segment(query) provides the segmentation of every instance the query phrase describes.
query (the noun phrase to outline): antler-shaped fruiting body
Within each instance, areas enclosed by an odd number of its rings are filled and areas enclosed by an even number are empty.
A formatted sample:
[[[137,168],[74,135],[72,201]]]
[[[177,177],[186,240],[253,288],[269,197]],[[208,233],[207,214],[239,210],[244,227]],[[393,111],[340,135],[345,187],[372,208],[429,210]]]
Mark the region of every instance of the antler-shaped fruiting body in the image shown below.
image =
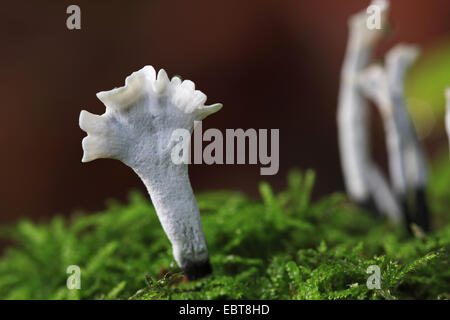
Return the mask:
[[[82,110],[78,125],[89,134],[82,142],[84,153],[82,161],[86,162],[101,158],[110,158],[119,160],[133,169],[145,184],[163,228],[172,244],[174,257],[189,279],[197,279],[211,272],[208,250],[202,229],[199,211],[190,183],[186,163],[174,164],[171,158],[172,149],[177,142],[172,138],[172,134],[180,128],[193,132],[194,123],[219,110],[223,105],[217,104],[204,106],[207,98],[201,91],[195,90],[194,82],[187,80],[182,81],[176,76],[170,80],[163,68],[157,74],[152,66],[147,66],[126,78],[124,87],[97,93],[97,97],[106,105],[106,112],[99,116]]]
[[[389,195],[390,191],[383,175],[373,163],[370,154],[368,107],[367,99],[361,93],[358,82],[358,78],[361,72],[370,64],[374,48],[381,37],[386,24],[389,6],[388,1],[376,0],[371,3],[380,7],[381,21],[381,29],[369,29],[367,25],[368,16],[365,10],[351,17],[349,21],[349,39],[341,74],[341,83],[339,97],[337,119],[341,163],[347,192],[351,200],[366,207],[374,201],[378,211],[395,210],[396,203],[388,200],[378,201],[374,199],[375,195]],[[380,179],[371,179],[374,175]],[[381,184],[375,183],[376,180]]]
[[[391,99],[389,92],[389,85],[386,72],[382,66],[376,65],[367,69],[360,75],[360,82],[362,90],[369,99],[373,100],[380,111],[383,121],[387,143],[388,154],[389,158],[389,169],[394,192],[401,199],[406,199],[406,180],[404,168],[404,155],[402,151],[402,143],[401,134],[398,122],[395,121],[394,112]],[[395,216],[394,219],[402,219],[401,214],[399,217]]]
[[[450,88],[449,86],[446,90],[446,128],[448,136],[449,142],[449,146],[450,144]]]
[[[424,148],[418,136],[413,123],[409,115],[406,102],[405,89],[406,76],[409,68],[417,59],[419,55],[419,49],[414,46],[400,44],[389,51],[386,56],[386,70],[390,86],[390,90],[394,113],[394,119],[398,124],[402,137],[402,148],[407,191],[411,191],[415,193],[416,213],[416,223],[425,231],[429,231],[429,213],[428,202],[426,198],[426,188],[428,180],[428,166]]]
[[[428,210],[425,192],[427,177],[427,166],[424,151],[408,113],[405,100],[404,85],[407,71],[411,64],[418,58],[419,50],[414,46],[398,45],[388,52],[384,69],[381,65],[372,66],[363,73],[360,79],[362,89],[368,97],[374,101],[382,116],[386,135],[389,160],[389,170],[394,191],[401,204],[405,219],[409,227],[410,220],[407,205],[408,191],[414,191],[416,199],[417,222],[424,230],[428,230]]]

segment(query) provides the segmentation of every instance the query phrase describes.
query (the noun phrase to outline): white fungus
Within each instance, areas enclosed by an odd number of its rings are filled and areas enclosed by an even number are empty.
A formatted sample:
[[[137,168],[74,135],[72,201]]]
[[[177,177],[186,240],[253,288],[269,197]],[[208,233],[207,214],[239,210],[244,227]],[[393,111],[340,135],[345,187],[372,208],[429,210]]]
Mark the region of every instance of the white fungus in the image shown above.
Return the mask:
[[[195,84],[189,80],[182,81],[176,76],[170,80],[163,68],[157,74],[152,66],[147,66],[125,78],[125,86],[108,91],[98,92],[97,96],[106,106],[106,112],[100,116],[84,111],[80,113],[79,126],[89,134],[82,142],[84,153],[82,161],[86,162],[101,158],[110,158],[119,160],[133,169],[145,184],[163,228],[172,244],[174,258],[189,279],[197,279],[211,272],[208,251],[202,228],[198,207],[190,184],[187,164],[174,164],[171,158],[171,151],[177,142],[171,138],[173,132],[178,129],[184,129],[192,132],[194,128],[194,121],[198,121],[219,110],[223,105],[217,104],[204,106],[207,98],[205,94],[195,89]]]
[[[419,49],[414,46],[401,44],[396,46],[387,53],[385,62],[393,109],[393,117],[398,124],[401,135],[403,157],[406,180],[406,187],[409,189],[416,189],[425,188],[428,180],[428,169],[426,157],[423,146],[418,136],[408,111],[404,89],[405,85],[407,72],[409,68],[416,60],[419,55]]]
[[[415,191],[417,222],[423,229],[428,229],[427,205],[424,191],[426,186],[427,178],[427,168],[426,159],[422,145],[418,138],[413,124],[407,110],[404,87],[407,70],[416,59],[419,53],[418,49],[414,46],[400,44],[389,51],[386,56],[385,67],[376,64],[363,72],[360,78],[361,88],[368,98],[374,101],[380,111],[383,121],[388,152],[389,171],[394,192],[402,206],[404,217],[409,225],[409,217],[407,205],[408,191]]]
[[[376,0],[371,3],[379,7],[381,16],[381,29],[368,29],[367,24],[368,14],[363,11],[351,17],[349,21],[349,38],[341,75],[341,83],[339,95],[337,118],[340,157],[346,189],[350,199],[358,204],[366,206],[373,203],[378,211],[384,213],[390,213],[394,216],[398,216],[400,210],[385,178],[382,173],[373,162],[370,153],[369,125],[368,102],[361,92],[358,80],[361,73],[371,62],[374,49],[381,37],[386,24],[389,6],[388,1]]]

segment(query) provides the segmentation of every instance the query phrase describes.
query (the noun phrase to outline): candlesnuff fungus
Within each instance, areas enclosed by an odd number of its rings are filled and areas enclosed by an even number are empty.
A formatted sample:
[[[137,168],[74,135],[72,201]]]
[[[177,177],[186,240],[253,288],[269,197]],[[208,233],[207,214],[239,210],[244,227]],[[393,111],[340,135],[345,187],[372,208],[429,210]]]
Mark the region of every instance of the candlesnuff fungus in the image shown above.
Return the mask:
[[[202,277],[212,272],[209,260],[209,255],[201,224],[198,206],[189,181],[187,164],[173,164],[171,157],[172,150],[177,141],[171,137],[175,130],[184,129],[193,132],[194,123],[221,109],[221,104],[205,106],[206,95],[195,89],[195,84],[189,80],[182,81],[176,76],[170,80],[163,68],[157,74],[152,66],[147,66],[125,78],[125,87],[97,93],[97,97],[106,105],[106,112],[99,116],[83,110],[80,115],[79,124],[81,129],[89,133],[82,143],[84,154],[82,161],[86,162],[101,158],[110,158],[119,160],[133,169],[145,184],[163,228],[172,244],[174,258],[190,280]]]
[[[380,8],[381,20],[381,29],[368,29],[367,24],[368,15],[365,10],[351,17],[349,21],[350,34],[341,74],[341,82],[338,105],[337,118],[340,158],[346,187],[349,198],[356,203],[363,206],[372,208],[374,205],[377,212],[390,213],[395,216],[399,215],[400,210],[385,178],[382,173],[373,162],[370,153],[368,108],[368,104],[359,87],[358,80],[361,73],[371,62],[374,48],[381,37],[386,23],[389,6],[388,1],[374,0],[371,5],[376,5]]]
[[[406,100],[404,92],[404,85],[407,71],[409,67],[417,58],[419,51],[415,46],[404,45],[400,44],[390,50],[386,56],[385,67],[378,65],[372,66],[365,71],[360,78],[360,84],[367,97],[373,100],[381,113],[385,130],[386,141],[388,152],[389,168],[393,189],[398,200],[401,205],[405,221],[409,227],[411,220],[408,205],[408,192],[414,192],[416,207],[416,223],[426,231],[428,227],[428,207],[425,194],[427,179],[427,166],[426,159],[422,145],[418,138],[413,124],[409,116],[406,105]]]
[[[401,134],[402,148],[407,192],[413,192],[415,203],[415,222],[425,231],[429,231],[429,213],[428,202],[426,196],[426,188],[428,181],[428,169],[427,158],[422,144],[417,134],[416,130],[408,112],[408,108],[406,103],[405,88],[406,74],[409,68],[416,60],[419,55],[419,49],[414,46],[400,44],[389,51],[386,56],[385,66],[390,86],[390,92],[394,110],[394,118],[398,123]],[[406,206],[406,199],[402,199],[403,205]]]

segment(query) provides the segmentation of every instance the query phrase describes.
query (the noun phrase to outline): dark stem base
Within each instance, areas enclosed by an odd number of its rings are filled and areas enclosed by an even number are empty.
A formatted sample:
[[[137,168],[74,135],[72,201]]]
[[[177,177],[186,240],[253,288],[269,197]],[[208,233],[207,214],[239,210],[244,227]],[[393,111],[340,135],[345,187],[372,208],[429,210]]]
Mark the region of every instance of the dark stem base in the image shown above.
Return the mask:
[[[411,226],[412,220],[411,218],[407,200],[406,197],[399,197],[403,216],[406,229],[409,235],[413,235],[412,229]]]
[[[183,268],[183,270],[188,280],[191,281],[199,279],[204,277],[212,273],[212,268],[209,260],[205,260],[207,261],[197,262],[193,262],[187,265]]]
[[[420,188],[416,189],[416,223],[421,227],[423,231],[428,232],[430,231],[429,218],[429,210],[428,203],[426,195],[424,188]]]

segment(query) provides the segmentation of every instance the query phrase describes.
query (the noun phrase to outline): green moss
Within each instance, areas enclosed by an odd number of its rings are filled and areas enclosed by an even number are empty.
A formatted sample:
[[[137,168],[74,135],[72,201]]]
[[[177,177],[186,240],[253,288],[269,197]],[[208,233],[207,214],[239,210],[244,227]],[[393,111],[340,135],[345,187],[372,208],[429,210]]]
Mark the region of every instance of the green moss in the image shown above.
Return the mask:
[[[131,192],[128,205],[110,201],[105,211],[88,215],[77,213],[70,218],[54,217],[47,225],[22,221],[0,233],[16,244],[7,249],[0,261],[0,298],[15,299],[276,299],[386,299],[423,298],[428,299],[449,298],[450,272],[448,254],[450,239],[450,227],[443,211],[450,206],[450,167],[447,161],[438,165],[439,175],[435,175],[430,189],[437,230],[425,238],[409,238],[402,228],[377,219],[348,203],[342,194],[333,194],[313,203],[310,198],[315,173],[294,171],[290,173],[286,190],[276,195],[267,182],[260,185],[261,200],[252,200],[239,193],[224,191],[199,194],[198,200],[207,241],[210,249],[214,275],[195,282],[185,282],[172,257],[171,248],[147,196],[136,192]],[[377,265],[381,268],[382,286],[381,290],[369,290],[365,284],[369,275],[365,272],[370,265]],[[68,290],[66,268],[70,265],[78,265],[81,269],[81,290]]]

